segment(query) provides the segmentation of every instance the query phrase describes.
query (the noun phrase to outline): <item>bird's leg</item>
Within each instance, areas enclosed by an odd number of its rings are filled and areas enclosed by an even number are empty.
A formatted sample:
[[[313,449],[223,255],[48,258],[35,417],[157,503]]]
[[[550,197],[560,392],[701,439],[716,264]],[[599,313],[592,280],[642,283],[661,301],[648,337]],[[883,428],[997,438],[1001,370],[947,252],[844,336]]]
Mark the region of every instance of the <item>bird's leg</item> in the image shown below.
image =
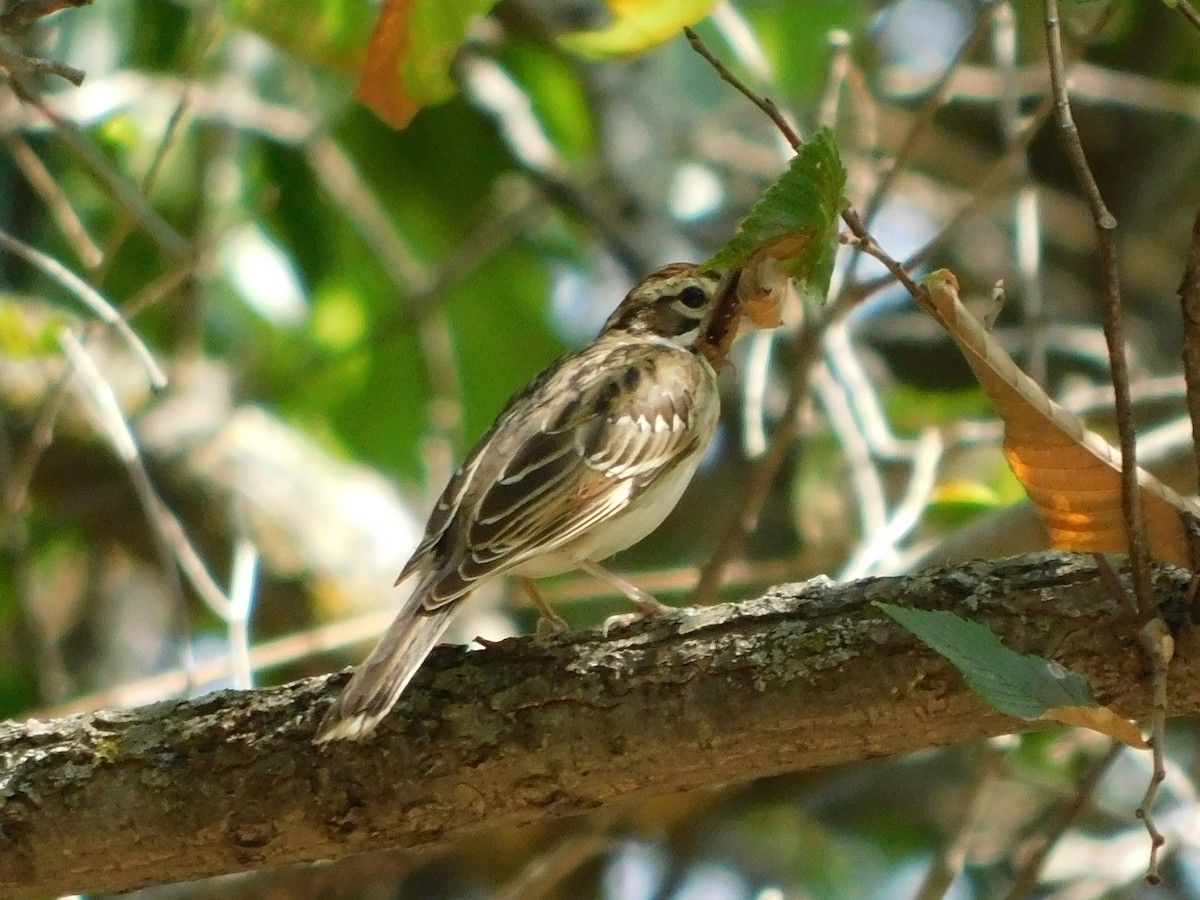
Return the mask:
[[[604,622],[603,631],[606,635],[612,627],[622,628],[648,618],[658,617],[672,610],[672,607],[662,603],[648,593],[590,560],[580,560],[577,565],[581,570],[607,583],[621,592],[638,607],[638,612],[611,616]]]
[[[539,635],[548,635],[561,634],[569,630],[569,625],[564,619],[551,609],[542,596],[535,583],[530,577],[518,577],[519,582],[530,600],[539,613],[539,617],[536,630]]]

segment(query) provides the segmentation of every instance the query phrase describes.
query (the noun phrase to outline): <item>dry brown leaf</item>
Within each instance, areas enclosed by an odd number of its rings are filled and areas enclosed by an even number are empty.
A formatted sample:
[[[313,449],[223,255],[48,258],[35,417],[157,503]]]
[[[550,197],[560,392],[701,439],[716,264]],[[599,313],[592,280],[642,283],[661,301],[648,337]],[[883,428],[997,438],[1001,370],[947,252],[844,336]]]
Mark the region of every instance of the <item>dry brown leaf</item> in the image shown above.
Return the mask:
[[[925,280],[931,311],[959,346],[1005,425],[1004,450],[1007,460],[1036,507],[1055,548],[1088,553],[1128,552],[1121,501],[1121,453],[1053,400],[1019,368],[1013,359],[966,309],[959,299],[957,279],[944,269]],[[1150,552],[1156,559],[1189,568],[1191,564],[1188,540],[1180,514],[1181,510],[1200,516],[1200,505],[1180,495],[1140,468],[1139,477]]]
[[[774,328],[781,324],[781,311],[788,284],[788,278],[778,260],[760,253],[742,268],[735,291],[728,292],[711,315],[707,323],[705,339],[701,344],[702,351],[716,371],[721,371],[726,364],[729,348],[740,333],[745,333],[745,319],[758,328]]]
[[[765,251],[753,258],[743,270],[738,286],[742,314],[748,318],[759,328],[771,329],[782,324],[782,304],[787,291],[788,278],[779,260],[785,257]]]
[[[1040,720],[1054,721],[1064,724],[1086,728],[1103,734],[1136,749],[1147,749],[1149,745],[1135,722],[1120,717],[1108,707],[1094,707],[1073,706],[1051,709],[1039,717]]]

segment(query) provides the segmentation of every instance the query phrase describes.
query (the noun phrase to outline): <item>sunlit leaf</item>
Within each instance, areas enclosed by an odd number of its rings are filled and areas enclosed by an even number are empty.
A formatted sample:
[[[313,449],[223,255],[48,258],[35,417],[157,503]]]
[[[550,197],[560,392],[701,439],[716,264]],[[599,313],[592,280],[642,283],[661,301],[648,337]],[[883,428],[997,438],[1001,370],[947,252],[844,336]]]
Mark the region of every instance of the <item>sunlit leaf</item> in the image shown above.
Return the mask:
[[[980,508],[995,508],[1001,505],[1000,498],[994,490],[982,482],[965,479],[959,479],[939,484],[931,498],[932,502],[970,506]]]
[[[843,206],[846,177],[832,134],[823,128],[807,142],[783,174],[765,193],[742,223],[733,239],[705,263],[706,267],[721,269],[745,265],[758,255],[778,258],[789,275],[806,285],[811,292],[824,296],[831,276],[837,241],[838,217]]]
[[[716,4],[715,0],[608,0],[615,19],[606,27],[599,30],[566,34],[559,39],[563,46],[579,55],[594,59],[605,59],[635,55],[678,36],[684,27],[695,24],[707,16]]]
[[[1090,553],[1128,552],[1122,505],[1120,452],[1054,401],[1020,369],[1008,353],[960,302],[955,275],[942,269],[924,279],[929,309],[959,346],[1005,426],[1004,456],[1033,502],[1056,549]],[[1144,470],[1139,472],[1139,485],[1150,552],[1156,559],[1190,567],[1190,548],[1180,511],[1200,515],[1200,505],[1176,493]]]
[[[15,359],[20,359],[43,356],[56,356],[60,354],[59,333],[69,320],[64,314],[56,312],[48,313],[43,310],[34,313],[15,302],[0,301],[0,354]]]
[[[456,91],[450,76],[451,63],[473,20],[491,9],[498,0],[387,0],[380,14],[370,42],[356,95],[373,111],[394,128],[404,128],[422,107],[448,99]]]
[[[356,74],[363,64],[366,48],[378,7],[369,0],[224,0],[226,15],[234,23],[257,33],[299,58],[348,74]]]

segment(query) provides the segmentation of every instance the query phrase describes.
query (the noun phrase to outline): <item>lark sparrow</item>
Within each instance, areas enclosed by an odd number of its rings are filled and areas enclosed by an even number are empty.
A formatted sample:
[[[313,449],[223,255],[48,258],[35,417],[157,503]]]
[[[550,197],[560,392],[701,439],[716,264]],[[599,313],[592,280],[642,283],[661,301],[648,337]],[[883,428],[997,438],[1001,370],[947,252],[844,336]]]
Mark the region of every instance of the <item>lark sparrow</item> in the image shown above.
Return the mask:
[[[418,574],[421,580],[387,631],[323,719],[316,740],[357,739],[369,735],[393,705],[445,629],[461,599],[487,579],[513,573],[525,580],[580,569],[609,583],[635,603],[639,610],[622,621],[659,614],[667,607],[597,563],[643,538],[660,524],[681,497],[715,432],[720,408],[716,373],[742,320],[742,270],[719,273],[678,262],[655,271],[635,287],[611,315],[595,341],[560,358],[513,397],[452,478],[432,511],[424,537],[396,581]],[[532,591],[531,596],[545,615],[560,622]]]

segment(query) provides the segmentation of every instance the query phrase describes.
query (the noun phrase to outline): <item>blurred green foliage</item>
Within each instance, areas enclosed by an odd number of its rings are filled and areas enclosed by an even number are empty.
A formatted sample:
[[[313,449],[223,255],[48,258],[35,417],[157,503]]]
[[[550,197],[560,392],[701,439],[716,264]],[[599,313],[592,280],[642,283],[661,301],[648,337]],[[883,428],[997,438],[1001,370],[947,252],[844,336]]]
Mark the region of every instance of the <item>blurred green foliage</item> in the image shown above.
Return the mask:
[[[431,98],[457,93],[395,132],[353,99],[354,83],[381,5],[367,0],[97,0],[32,30],[29,49],[87,70],[82,89],[45,82],[76,123],[123,180],[146,189],[151,204],[198,249],[198,267],[134,318],[134,328],[170,364],[204,357],[230,376],[233,406],[269,410],[338,458],[363,464],[401,485],[417,518],[442,486],[435,443],[457,462],[515,389],[599,323],[641,273],[671,259],[705,259],[723,244],[788,159],[770,123],[699,61],[680,36],[627,62],[584,62],[555,38],[612,20],[602,4],[426,2],[420,76]],[[15,713],[135,677],[134,668],[174,665],[178,623],[145,625],[154,604],[130,586],[159,564],[124,471],[102,440],[83,443],[78,421],[60,430],[0,564],[0,710]],[[947,843],[972,782],[973,748],[774,781],[720,797],[649,840],[667,856],[664,898],[705,865],[736,872],[748,896],[879,897],[906,896]],[[1194,34],[1162,3],[1119,3],[1087,62],[1117,88],[1078,105],[1081,132],[1122,223],[1123,274],[1141,366],[1156,373],[1177,367],[1177,331],[1163,315],[1195,207],[1197,124],[1187,105],[1169,105],[1200,82]],[[840,89],[841,107],[830,137],[851,175],[846,193],[860,199],[892,159],[926,97],[920,90],[883,100],[888,75],[879,36],[906,3],[745,1],[729,4],[764,56],[746,51],[735,27],[705,18],[696,28],[722,59],[815,134],[834,44],[847,46],[862,79]],[[16,126],[107,258],[91,270],[18,163],[0,151],[0,225],[89,278],[123,311],[172,269],[169,259],[51,129],[25,112]],[[771,489],[745,559],[778,567],[727,589],[749,597],[758,585],[838,571],[861,539],[855,468],[820,402],[802,411],[804,433]],[[742,391],[755,366],[739,356],[726,383],[719,443],[674,517],[618,568],[698,566],[746,494],[752,424],[774,433],[796,360],[789,336],[777,340],[755,423]],[[981,392],[960,382],[903,300],[867,302],[860,321],[883,336],[856,348],[897,438],[991,416]],[[949,219],[1004,152],[990,94],[956,94],[936,115],[901,184],[936,227]],[[1028,152],[1028,178],[1044,192],[1046,317],[1076,328],[1096,321],[1091,231],[1050,128]],[[0,254],[0,363],[36,366],[58,358],[56,330],[79,306],[46,277]],[[1102,749],[1062,728],[1014,740],[1005,764],[1029,821],[1047,820]],[[1022,285],[1012,252],[1011,196],[998,194],[937,251],[977,297],[1005,277],[1020,309]],[[1021,498],[994,446],[941,478],[916,534],[927,542]],[[346,600],[300,566],[281,575],[266,566],[253,629],[255,641],[316,626]],[[186,521],[222,583],[238,515],[182,506]],[[918,9],[913,55],[936,44],[934,29],[957,16],[970,28],[980,4],[933,0]],[[1014,4],[1020,65],[1040,72],[1044,50],[1040,1]],[[440,883],[491,887],[481,842],[448,855]],[[23,453],[37,407],[3,408],[0,465]],[[1064,340],[1049,361],[1053,387],[1098,368],[1094,358]],[[957,897],[983,897],[1012,872],[1000,851],[985,877],[964,876]],[[1121,74],[1173,81],[1146,95],[1162,106],[1137,111],[1120,88]],[[905,490],[906,462],[878,461],[881,493],[893,509]],[[190,606],[196,646],[210,650],[225,639],[215,616]],[[504,845],[503,878],[538,852],[530,828]],[[64,598],[50,626],[29,611],[29,573],[44,595]],[[625,604],[595,600],[563,608],[571,622],[594,622]],[[268,678],[324,670],[357,658],[352,652],[269,672]],[[997,68],[986,38],[969,62],[985,89]],[[589,895],[617,899],[600,885],[615,854],[581,875]],[[172,503],[185,494],[164,457],[151,462]],[[409,262],[379,253],[378,229],[394,233]],[[357,557],[344,564],[387,590],[396,567],[379,576]],[[353,185],[318,155],[323,145],[343,154]],[[880,242],[893,251],[913,230],[903,219]],[[377,543],[401,554],[410,535],[383,534]],[[501,214],[513,193],[526,198],[514,224]],[[494,6],[487,21],[459,46],[473,15]],[[1179,756],[1194,763],[1195,734],[1184,731]],[[1088,15],[1095,4],[1064,4],[1065,16]],[[1112,805],[1090,825],[1113,829]],[[997,831],[1012,810],[989,807]],[[449,356],[434,348],[438,334],[450,336]],[[58,653],[61,679],[43,677]],[[664,575],[666,598],[685,589]],[[1089,23],[1069,19],[1069,37]],[[812,265],[826,281],[829,259]],[[1174,897],[1194,883],[1178,877]]]

